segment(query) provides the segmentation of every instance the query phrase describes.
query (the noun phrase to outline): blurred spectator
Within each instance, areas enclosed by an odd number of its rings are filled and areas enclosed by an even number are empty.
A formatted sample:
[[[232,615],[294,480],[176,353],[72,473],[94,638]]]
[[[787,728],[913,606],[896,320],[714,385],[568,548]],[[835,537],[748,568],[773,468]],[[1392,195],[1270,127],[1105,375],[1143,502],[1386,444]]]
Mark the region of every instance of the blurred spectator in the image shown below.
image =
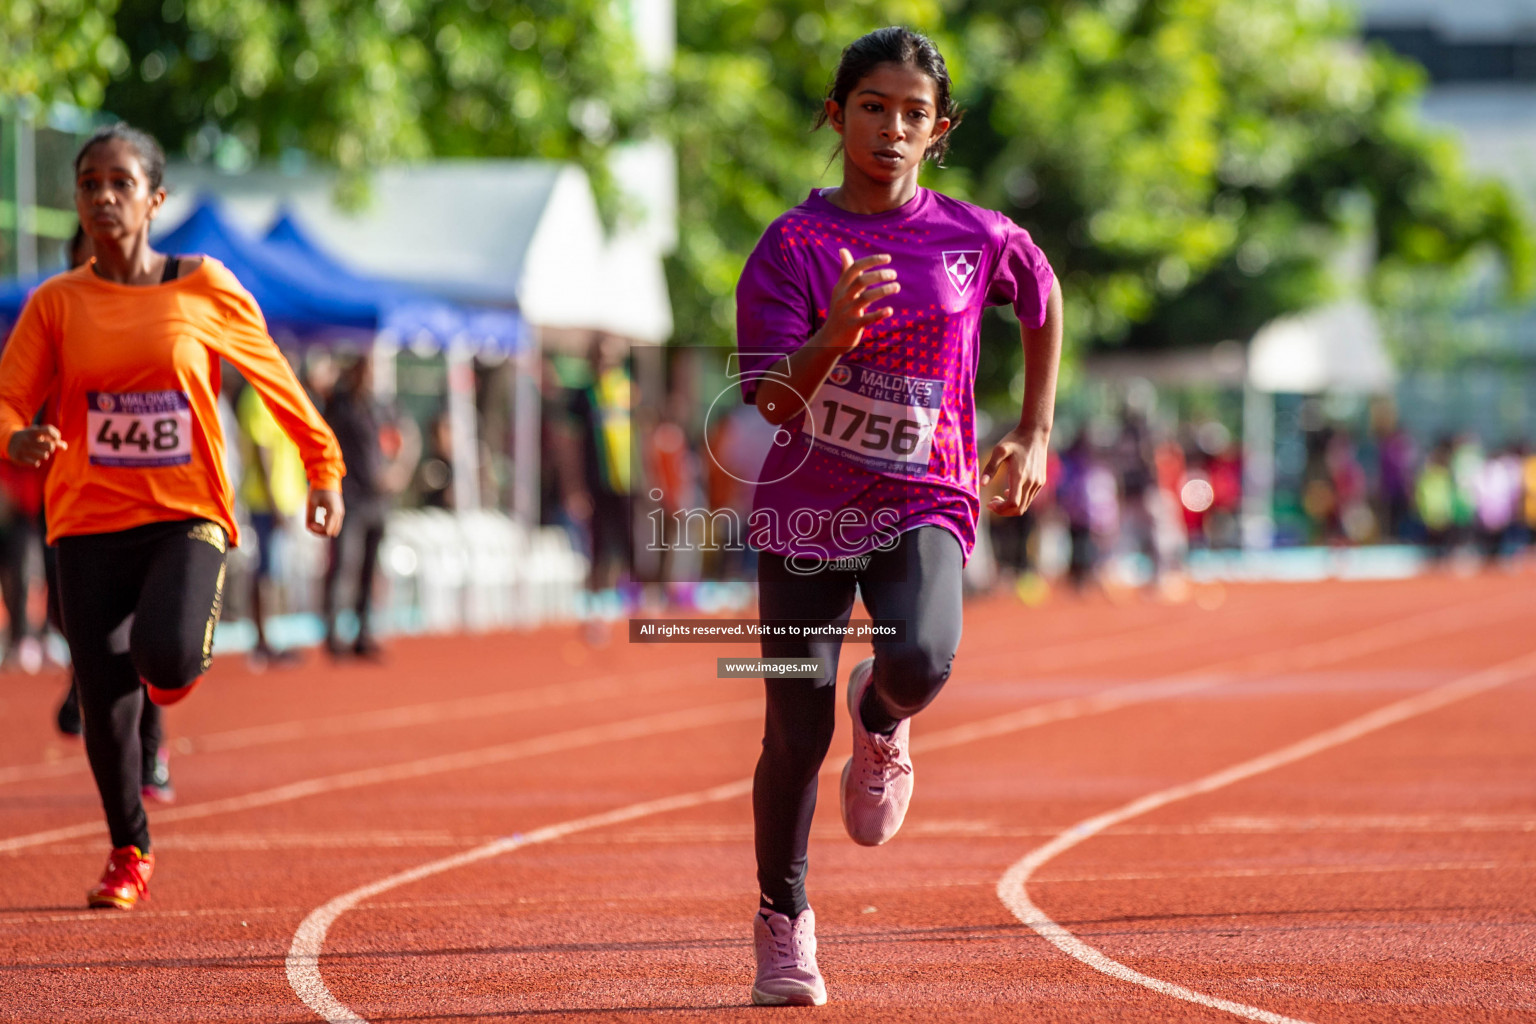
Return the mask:
[[[1522,458],[1516,449],[1509,448],[1487,459],[1482,463],[1476,484],[1476,528],[1479,545],[1488,559],[1497,559],[1514,543],[1521,513],[1523,478]]]
[[[546,354],[541,365],[540,478],[540,525],[559,525],[566,530],[576,550],[586,550],[588,542],[585,527],[591,516],[591,505],[585,488],[579,438],[570,411],[570,400],[562,384],[554,360]]]
[[[1475,434],[1465,433],[1456,439],[1450,459],[1450,469],[1453,482],[1453,512],[1454,532],[1453,543],[1459,543],[1471,539],[1475,532],[1476,496],[1484,460],[1482,446]]]
[[[0,668],[21,670],[33,675],[42,667],[42,647],[30,618],[29,599],[35,564],[41,560],[41,537],[38,525],[43,503],[44,469],[27,467],[3,458],[0,462],[0,589],[8,619],[6,648]]]
[[[1351,435],[1346,430],[1335,430],[1328,441],[1325,453],[1325,463],[1333,498],[1333,514],[1328,524],[1327,539],[1329,543],[1361,543],[1372,538],[1375,528],[1375,520],[1369,506],[1365,471],[1359,462]]]
[[[444,411],[435,416],[429,428],[425,452],[416,472],[415,489],[420,506],[428,508],[451,509],[456,507],[453,473],[454,458],[451,423],[448,413]]]
[[[1448,553],[1454,538],[1456,495],[1450,465],[1452,445],[1448,439],[1441,439],[1429,453],[1417,476],[1415,494],[1418,515],[1425,532],[1425,539],[1432,555],[1437,558],[1444,557]]]
[[[713,510],[727,509],[733,512],[741,529],[733,545],[719,537],[722,548],[718,554],[717,575],[726,579],[756,579],[756,551],[745,542],[755,486],[768,454],[775,443],[787,443],[791,436],[782,428],[770,424],[752,405],[737,405],[726,415],[719,417],[708,440],[710,459],[706,468],[709,506]]]
[[[251,614],[257,638],[250,657],[255,667],[292,664],[299,660],[295,651],[272,649],[266,634],[265,621],[269,607],[274,550],[279,534],[294,517],[303,515],[308,487],[300,452],[279,426],[254,387],[246,386],[237,400],[237,415],[243,467],[239,495],[247,510],[256,543],[256,563],[251,582]]]
[[[1163,569],[1157,543],[1156,508],[1156,466],[1150,431],[1141,412],[1127,407],[1122,413],[1119,432],[1111,449],[1111,459],[1118,482],[1121,504],[1120,528],[1122,536],[1121,541],[1146,558],[1152,570],[1151,583],[1156,585]]]
[[[1372,435],[1375,447],[1377,512],[1381,534],[1388,538],[1399,539],[1407,537],[1413,514],[1414,465],[1417,459],[1417,448],[1412,438],[1399,422],[1395,404],[1386,398],[1375,403],[1372,408]]]
[[[1098,574],[1100,555],[1108,543],[1112,543],[1118,529],[1118,496],[1115,475],[1094,453],[1088,431],[1080,432],[1062,456],[1060,485],[1056,488],[1057,502],[1066,518],[1071,545],[1068,573],[1073,586],[1080,590],[1089,584],[1100,582]]]
[[[1241,461],[1238,449],[1226,427],[1214,420],[1207,420],[1194,430],[1194,448],[1186,474],[1187,480],[1179,493],[1185,512],[1185,521],[1191,544],[1199,543],[1210,548],[1228,548],[1237,546],[1240,541]]]
[[[570,407],[580,441],[587,504],[591,510],[587,525],[590,545],[589,592],[596,593],[614,589],[633,563],[633,535],[631,478],[631,378],[625,363],[624,341],[617,336],[601,333],[594,335],[589,350],[589,380],[573,395]]]
[[[699,464],[686,428],[687,410],[683,393],[676,391],[668,395],[659,417],[647,432],[646,466],[650,492],[660,514],[663,546],[656,554],[660,559],[654,568],[657,579],[667,582],[697,581],[702,569],[701,558],[704,549],[724,539],[709,535],[714,525],[713,520],[692,510],[703,512]],[[656,539],[647,533],[647,544],[654,544]]]
[[[1527,540],[1536,530],[1536,454],[1529,453],[1522,444],[1517,450],[1521,459],[1523,491],[1523,519]]]
[[[323,586],[322,611],[325,627],[325,648],[334,657],[347,653],[337,633],[336,609],[337,591],[344,569],[355,568],[355,604],[358,632],[350,650],[360,657],[377,658],[382,653],[374,637],[371,616],[374,582],[378,553],[383,536],[388,500],[384,478],[386,467],[381,444],[382,416],[373,396],[371,360],[365,355],[357,358],[341,372],[324,408],[324,416],[336,435],[347,470],[341,485],[346,510],[341,533],[332,541]]]

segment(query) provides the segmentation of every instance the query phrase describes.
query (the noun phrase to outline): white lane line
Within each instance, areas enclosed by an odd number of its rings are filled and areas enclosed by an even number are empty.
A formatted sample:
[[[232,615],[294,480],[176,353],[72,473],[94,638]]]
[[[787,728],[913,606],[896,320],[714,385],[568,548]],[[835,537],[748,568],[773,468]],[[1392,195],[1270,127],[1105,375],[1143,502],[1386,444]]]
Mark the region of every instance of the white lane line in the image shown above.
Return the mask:
[[[493,765],[514,760],[612,742],[757,718],[762,714],[761,698],[617,721],[458,753],[319,777],[233,797],[157,811],[152,818],[156,824],[204,818],[220,814],[238,812],[356,788]],[[93,822],[58,828],[0,840],[0,854],[105,833],[104,825]]]
[[[310,914],[300,926],[288,956],[288,975],[295,992],[306,1005],[329,1024],[367,1024],[362,1018],[335,998],[323,982],[318,963],[329,927],[339,916],[366,899],[402,885],[537,842],[545,842],[615,822],[632,820],[671,809],[669,801],[684,801],[680,806],[693,807],[751,792],[751,778],[667,799],[640,803],[610,812],[548,827],[424,865],[339,896]],[[1446,623],[1458,617],[1437,612],[1331,639],[1221,663],[1258,670],[1320,664],[1367,653],[1402,642],[1407,637],[1421,638],[1439,631],[1452,631]],[[937,732],[913,743],[914,749],[933,751],[966,745],[987,738],[1077,716],[1112,710],[1139,702],[1130,691],[1135,687],[1119,687],[1100,696],[1108,699],[1070,699]],[[1146,684],[1160,695],[1219,685],[1228,677],[1211,677],[1207,668],[1183,684],[1168,685],[1185,674]],[[823,776],[841,773],[837,764],[822,768]],[[1288,1024],[1282,1018],[1272,1024]]]
[[[680,684],[676,667],[664,666],[630,675],[616,674],[581,683],[562,682],[524,691],[447,700],[316,719],[306,719],[249,727],[174,740],[173,747],[184,755],[241,749],[253,746],[466,720],[645,692],[660,692],[713,680],[688,677]],[[1030,650],[1028,668],[1034,674],[1124,657],[1123,645],[1137,645],[1138,655],[1189,642],[1177,630],[1169,629],[1177,623],[1167,621],[1132,627],[1118,632],[1068,640]],[[0,785],[70,776],[89,771],[83,751],[57,761],[0,767]],[[967,670],[1004,658],[1018,658],[1011,644],[1006,649],[966,655]],[[1479,613],[1492,622],[1483,607],[1502,603],[1503,595],[1470,605],[1465,614]],[[1438,625],[1446,616],[1438,612],[1417,617]]]
[[[350,908],[355,913],[475,908],[492,908],[502,915],[511,906],[580,906],[630,902],[654,905],[659,901],[697,902],[740,899],[740,888],[702,889],[695,885],[680,888],[588,895],[564,893],[534,897],[459,899],[378,900]],[[1118,874],[1032,880],[1034,884],[1246,877],[1446,872],[1454,873],[1536,869],[1536,861],[1450,862],[1285,870],[1234,870],[1184,874],[1172,873]],[[161,910],[137,908],[131,916],[94,913],[87,909],[49,913],[0,911],[0,926],[25,928],[40,923],[66,923],[92,927],[109,927],[147,918],[238,918],[301,912],[302,906],[264,907],[232,907]],[[990,874],[973,878],[913,879],[890,880],[882,890],[864,882],[854,885],[817,885],[818,896],[863,896],[866,903],[881,892],[895,896],[917,890],[970,888],[995,889],[994,877]],[[1217,911],[1209,917],[1223,920],[1229,915]],[[1285,911],[1273,911],[1273,916],[1285,916]],[[1511,927],[1527,927],[1522,922]]]
[[[224,731],[172,741],[173,749],[182,754],[217,752],[262,745],[483,718],[635,694],[660,692],[700,682],[699,676],[679,672],[675,666],[665,666],[627,676],[615,674],[582,683],[562,682],[525,690],[440,701],[313,719],[304,719]],[[83,752],[66,759],[0,768],[0,785],[69,775],[89,770]]]
[[[456,856],[436,861],[380,880],[337,897],[309,914],[296,931],[286,962],[287,976],[294,991],[307,1006],[332,1024],[367,1024],[362,1018],[340,1002],[329,992],[320,974],[318,959],[330,926],[342,914],[360,902],[390,889],[534,844],[547,842],[575,832],[616,824],[654,814],[680,810],[744,796],[751,791],[751,779],[744,779],[696,792],[648,801],[511,836]]]
[[[1085,697],[1063,699],[918,740],[913,747],[918,751],[961,741],[972,741],[1073,717],[1104,712],[1164,696],[1212,687],[1230,680],[1216,673],[1306,667],[1442,632],[1454,632],[1467,622],[1479,625],[1500,621],[1501,616],[1489,614],[1482,606],[1495,602],[1480,602],[1455,612],[1437,611],[1306,645],[1228,659],[1203,668],[1144,683],[1130,684]],[[476,766],[477,762],[413,772],[412,765],[436,765],[443,758],[430,758],[422,762],[351,772],[292,784],[242,796],[158,811],[152,815],[151,824],[193,819],[294,800],[345,788]],[[103,834],[105,827],[97,823],[82,823],[0,840],[1,854]],[[506,749],[504,745],[450,757],[469,758]],[[1012,655],[1012,651],[999,651],[984,656]],[[575,730],[575,735],[588,735],[592,730]],[[537,739],[510,745],[519,748]],[[390,773],[403,770],[408,774],[398,777]],[[549,750],[571,749],[564,744]]]
[[[1126,684],[1085,696],[1060,699],[912,739],[912,751],[978,741],[1053,722],[1104,713],[1165,698],[1189,694],[1230,682],[1233,674],[1256,675],[1301,671],[1372,654],[1439,635],[1528,615],[1525,607],[1507,609],[1504,615],[1489,615],[1485,605],[1501,602],[1481,602],[1458,611],[1437,610],[1328,639],[1255,654],[1235,656],[1201,668],[1175,673],[1148,681]]]
[[[1366,819],[1357,824],[1346,819],[1325,823],[1309,820],[1278,819],[1273,821],[1249,820],[1233,827],[1220,822],[1191,825],[1120,826],[1105,832],[1110,836],[1188,836],[1193,835],[1252,836],[1291,835],[1322,832],[1335,833],[1382,833],[1395,838],[1410,833],[1519,833],[1536,831],[1536,820],[1521,815],[1502,818],[1452,816],[1432,821],[1421,817]],[[690,824],[621,830],[599,836],[588,836],[576,841],[595,845],[751,842],[753,833],[751,824],[729,825]],[[905,840],[1051,838],[1062,832],[1063,825],[1001,826],[991,821],[960,821],[928,820],[907,823],[901,832]],[[814,841],[836,839],[846,834],[840,824],[814,825],[811,834]],[[177,843],[178,848],[226,848],[217,837],[204,846],[199,840]],[[362,846],[362,841],[339,836],[333,845]],[[486,838],[465,839],[461,845],[467,846],[490,840]],[[80,846],[77,852],[94,852],[98,847]],[[389,845],[423,845],[407,841]],[[445,841],[426,845],[450,845]]]
[[[1204,794],[1279,768],[1376,731],[1536,673],[1536,652],[1457,679],[1416,696],[1403,699],[1260,757],[1245,761],[1197,780],[1153,793],[1078,823],[1016,862],[1004,873],[997,886],[997,896],[1018,919],[1067,954],[1105,974],[1175,998],[1269,1024],[1306,1024],[1293,1018],[1248,1005],[1211,996],[1136,971],[1082,941],[1040,909],[1029,897],[1025,888],[1035,871],[1062,853],[1120,823],[1184,799]]]
[[[1503,870],[1524,871],[1536,868],[1536,861],[1452,861],[1427,863],[1409,862],[1397,864],[1309,866],[1289,868],[1219,869],[1183,872],[1112,873],[1030,879],[1036,885],[1184,879],[1206,880],[1224,878],[1251,878],[1435,872],[1492,871]],[[1214,912],[1210,917],[1226,917],[1226,912]],[[1285,916],[1288,911],[1273,911],[1273,916]],[[1381,908],[1380,912],[1390,912],[1391,908]]]
[[[172,741],[174,751],[183,755],[228,751],[270,744],[477,719],[615,697],[666,691],[720,681],[679,671],[676,666],[663,666],[628,675],[616,674],[581,683],[562,682],[522,691],[462,698],[320,718],[289,721],[180,738]],[[1031,653],[1031,668],[1036,672],[1124,656],[1111,645],[1138,642],[1144,637],[1165,641],[1140,648],[1147,651],[1188,641],[1176,635],[1169,638],[1168,623],[1156,623],[1090,638],[1081,638],[1043,647]],[[0,767],[0,785],[64,777],[89,771],[83,749],[56,760]],[[968,657],[967,664],[984,664],[1012,651],[991,651]]]
[[[496,840],[499,836],[407,831],[403,832],[269,833],[176,833],[155,839],[156,851],[199,852],[250,852],[299,850],[412,848],[468,849]],[[1271,829],[1188,826],[1121,827],[1106,831],[1107,836],[1292,835],[1323,831],[1334,833],[1378,832],[1396,837],[1411,833],[1515,833],[1536,831],[1536,821],[1525,820],[1501,824],[1476,821],[1458,823],[1453,819],[1430,827],[1410,824],[1405,827],[1373,825],[1360,828],[1289,827],[1281,824]],[[659,827],[621,830],[599,835],[587,835],[571,841],[597,846],[636,845],[750,844],[753,837],[751,824],[736,825]],[[1003,840],[1055,837],[1062,826],[1001,827],[987,822],[910,821],[902,831],[905,841],[970,839]],[[97,856],[101,849],[99,841],[50,845],[50,856]],[[1378,870],[1364,867],[1243,869],[1237,874],[1344,873],[1355,870]],[[1051,877],[1032,880],[1042,884],[1072,880],[1197,877],[1177,872],[1168,874],[1098,875],[1079,878]],[[846,833],[839,825],[815,826],[810,833],[814,842],[838,840]],[[1510,868],[1526,868],[1526,862],[1506,862]],[[24,851],[12,851],[2,856],[25,857]]]

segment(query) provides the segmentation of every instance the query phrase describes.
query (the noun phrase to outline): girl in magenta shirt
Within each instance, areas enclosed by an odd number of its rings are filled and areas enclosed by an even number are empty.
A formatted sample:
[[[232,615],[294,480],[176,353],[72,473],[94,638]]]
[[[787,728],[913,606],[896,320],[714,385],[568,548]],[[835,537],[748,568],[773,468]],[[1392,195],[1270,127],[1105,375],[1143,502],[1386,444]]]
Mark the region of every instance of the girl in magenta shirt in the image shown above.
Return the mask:
[[[958,116],[944,59],[926,37],[895,26],[860,37],[842,55],[821,119],[842,136],[842,184],[813,194],[771,224],[749,259],[738,287],[738,347],[745,399],[781,430],[758,479],[747,539],[758,550],[761,619],[838,626],[848,621],[856,591],[873,617],[899,629],[851,672],[845,698],[853,721],[854,750],[842,776],[842,819],[855,842],[877,846],[896,834],[910,801],[909,718],[932,700],[949,676],[961,629],[961,571],[974,543],[981,486],[1000,482],[988,506],[1001,515],[1021,515],[1044,483],[1061,339],[1061,293],[1049,264],[1029,236],[1006,217],[919,187],[921,162],[941,158]],[[833,735],[839,639],[765,639],[764,657],[822,658],[824,672],[803,678],[769,678],[764,746],[756,772],[753,799],[761,907],[753,922],[757,970],[751,997],[760,1005],[820,1005],[827,995],[815,958],[814,915],[805,897],[806,853],[820,767]],[[1026,382],[1021,419],[978,468],[974,435],[974,386],[980,318],[985,305],[1011,304],[1021,320]]]

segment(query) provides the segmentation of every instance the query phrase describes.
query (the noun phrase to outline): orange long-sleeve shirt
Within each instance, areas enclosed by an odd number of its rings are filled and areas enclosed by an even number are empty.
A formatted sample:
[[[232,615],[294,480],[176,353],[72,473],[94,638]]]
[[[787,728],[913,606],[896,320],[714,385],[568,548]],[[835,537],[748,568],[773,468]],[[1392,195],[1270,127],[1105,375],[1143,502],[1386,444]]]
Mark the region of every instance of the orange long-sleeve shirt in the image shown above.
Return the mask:
[[[45,281],[30,298],[0,359],[0,453],[6,452],[13,432],[26,427],[45,398],[57,391],[57,425],[68,448],[54,453],[46,487],[48,538],[120,531],[150,522],[199,517],[218,522],[237,543],[233,492],[224,467],[225,444],[216,409],[220,383],[219,358],[228,359],[256,389],[300,451],[311,487],[337,489],[345,470],[336,438],[309,400],[270,335],[255,300],[222,264],[206,256],[199,267],[172,281],[152,286],[127,286],[99,278],[89,264]]]

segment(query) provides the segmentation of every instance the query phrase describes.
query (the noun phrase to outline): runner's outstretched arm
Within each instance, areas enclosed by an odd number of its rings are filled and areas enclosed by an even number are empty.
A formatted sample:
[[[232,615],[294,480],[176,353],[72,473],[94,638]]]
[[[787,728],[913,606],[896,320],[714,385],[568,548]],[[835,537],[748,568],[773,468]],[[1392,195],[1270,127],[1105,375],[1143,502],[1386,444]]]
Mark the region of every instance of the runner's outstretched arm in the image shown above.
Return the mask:
[[[256,390],[280,426],[300,450],[310,488],[304,526],[312,533],[333,537],[340,532],[344,511],[339,482],[345,473],[340,447],[334,434],[304,392],[294,372],[267,331],[265,319],[254,300],[227,271],[216,266],[211,269],[225,317],[225,331],[206,340],[207,347],[233,364]]]
[[[1063,301],[1058,280],[1053,283],[1048,300],[1044,322],[1039,328],[1024,327],[1021,332],[1025,363],[1025,391],[1019,425],[1002,438],[994,448],[981,474],[981,486],[986,487],[1000,470],[1007,472],[1000,494],[988,500],[988,507],[999,515],[1016,516],[1024,512],[1045,484],[1049,438],[1053,422],[1056,387],[1063,336]]]

